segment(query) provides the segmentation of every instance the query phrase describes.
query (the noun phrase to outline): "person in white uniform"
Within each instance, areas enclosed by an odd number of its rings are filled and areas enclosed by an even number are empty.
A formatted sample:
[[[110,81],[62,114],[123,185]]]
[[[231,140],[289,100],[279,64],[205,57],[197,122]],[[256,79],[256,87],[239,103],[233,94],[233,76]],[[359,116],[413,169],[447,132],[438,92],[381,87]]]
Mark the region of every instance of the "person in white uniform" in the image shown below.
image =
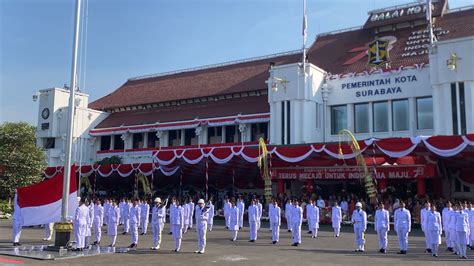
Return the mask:
[[[245,203],[242,195],[240,195],[237,201],[237,203],[236,205],[239,210],[239,216],[240,214],[239,220],[240,224],[239,225],[239,230],[243,228],[243,219],[245,207]]]
[[[118,205],[118,206],[120,210],[120,218],[119,225],[123,225],[124,221],[123,217],[124,215],[124,208],[126,204],[126,199],[124,198],[123,197],[121,201]]]
[[[104,225],[107,225],[108,219],[109,207],[110,209],[111,204],[109,200],[110,199],[105,199],[104,202],[103,206],[104,208]]]
[[[271,200],[268,204],[268,215],[270,215],[270,212],[273,210],[271,210],[273,207],[273,201],[274,199],[273,196]],[[272,227],[270,221],[269,224],[269,231],[272,231]]]
[[[206,244],[207,222],[208,224],[209,214],[209,207],[205,206],[205,202],[204,199],[199,199],[197,205],[195,209],[195,215],[196,229],[198,244],[198,249],[194,253],[201,254],[205,253]]]
[[[355,206],[356,208],[353,213],[352,216],[352,221],[354,229],[356,252],[364,252],[365,250],[365,239],[364,234],[367,228],[367,216],[366,212],[362,209],[362,204],[358,201]]]
[[[108,208],[108,212],[107,219],[108,217],[107,226],[107,234],[110,238],[110,242],[109,247],[115,247],[117,235],[118,233],[118,229],[117,229],[119,224],[121,212],[120,208],[116,205],[116,202],[112,200],[111,203],[110,207]]]
[[[84,199],[81,199],[75,213],[74,220],[75,233],[76,247],[73,251],[82,251],[85,245],[85,240],[86,230],[89,214],[89,210],[85,203]]]
[[[95,245],[99,245],[101,240],[102,232],[101,226],[103,225],[104,213],[104,209],[101,204],[101,200],[96,200],[96,202],[94,206],[93,223],[94,232],[95,240],[93,244]]]
[[[451,230],[447,229],[449,228],[449,224],[450,216],[453,214],[452,203],[449,201],[446,202],[446,206],[442,211],[442,220],[443,230],[445,234],[445,240],[447,248],[447,250],[452,252],[453,250],[453,243],[452,239],[453,237],[451,234]]]
[[[230,209],[232,205],[231,204],[228,197],[226,196],[224,201],[223,208],[226,229],[229,229],[229,223]]]
[[[161,198],[157,197],[154,201],[155,205],[152,209],[152,223],[153,243],[153,247],[151,247],[152,250],[156,250],[160,249],[161,242],[162,238],[162,232],[164,227],[166,214],[166,203],[162,205]]]
[[[421,228],[425,236],[425,245],[426,247],[425,252],[427,253],[431,253],[430,243],[429,239],[429,235],[428,234],[426,229],[425,231],[426,223],[427,219],[426,219],[428,214],[429,214],[431,207],[431,206],[430,202],[426,201],[424,205],[426,207],[421,210],[420,216],[421,222],[420,220]]]
[[[308,203],[305,207],[306,215],[307,224],[308,228],[308,234],[312,234],[312,215],[314,203],[313,199],[310,199]]]
[[[257,196],[256,200],[256,204],[258,212],[257,223],[257,230],[260,230],[261,224],[261,220],[263,212],[263,205],[261,203],[259,198]]]
[[[456,241],[457,247],[457,251],[459,258],[463,259],[467,259],[467,244],[469,232],[469,219],[468,215],[465,211],[464,213],[463,207],[461,203],[459,203],[457,207],[457,210],[455,216],[454,214],[455,221]]]
[[[442,226],[442,221],[440,213],[436,211],[436,206],[432,204],[431,209],[431,210],[427,217],[426,226],[426,230],[428,231],[431,248],[433,257],[438,257],[438,253],[439,245],[441,244]]]
[[[319,226],[319,209],[315,204],[314,200],[310,200],[310,204],[308,204],[306,208],[307,210],[307,216],[309,227],[309,231],[311,232],[312,236],[312,238],[316,238],[318,234]],[[310,206],[309,208],[307,207]]]
[[[138,243],[138,227],[140,223],[140,209],[138,205],[139,200],[138,199],[134,199],[133,205],[130,209],[129,218],[131,234],[131,243],[129,247],[130,248],[136,248]]]
[[[236,241],[237,239],[239,229],[240,219],[241,218],[238,207],[235,205],[235,201],[231,201],[231,206],[228,211],[229,216],[228,218],[229,222],[229,226],[226,228],[232,232],[232,236],[231,241]]]
[[[347,201],[344,197],[340,204],[340,206],[343,212],[343,214],[347,216],[348,214],[348,210],[349,206]]]
[[[400,202],[400,208],[399,208],[395,211],[394,218],[394,228],[396,232],[399,243],[399,246],[400,250],[397,254],[405,254],[407,253],[408,245],[408,234],[410,233],[411,229],[411,215],[409,211],[405,208],[405,204],[402,200],[402,202]]]
[[[471,250],[474,250],[474,209],[472,201],[471,203],[470,201],[469,206],[468,214],[470,231],[469,241],[469,245]]]
[[[331,215],[332,227],[334,232],[333,236],[335,237],[339,237],[340,233],[341,224],[342,220],[342,209],[339,205],[338,207],[337,200],[334,204],[334,207],[333,205]]]
[[[322,198],[320,195],[317,201],[317,205],[320,209],[324,209],[326,206],[325,207],[325,202]]]
[[[192,199],[192,197],[189,197],[187,205],[190,211],[190,216],[188,217],[189,221],[188,226],[190,227],[187,229],[192,229],[193,227],[193,218],[195,209],[195,205]]]
[[[272,206],[269,210],[269,217],[272,234],[272,244],[275,244],[279,242],[279,234],[281,223],[281,210],[279,206],[276,198],[273,198]]]
[[[128,233],[129,233],[130,227],[130,210],[132,206],[132,205],[130,202],[130,200],[127,200],[124,206],[123,213],[124,217],[123,218],[124,224],[123,228],[123,232],[122,234],[124,235]],[[104,213],[106,213],[106,210],[104,205]],[[105,220],[105,217],[104,218]]]
[[[379,250],[380,253],[386,253],[387,246],[388,240],[387,235],[390,230],[390,224],[389,220],[390,218],[389,211],[385,210],[383,202],[379,202],[378,204],[378,208],[375,214],[374,227],[375,231],[377,232],[379,244],[380,249]]]
[[[303,217],[303,211],[301,207],[300,208],[299,203],[297,199],[294,199],[293,202],[291,210],[292,211],[291,216],[291,221],[293,237],[293,242],[292,246],[297,246],[301,244],[301,229]]]
[[[174,198],[175,207],[171,208],[170,209],[170,222],[171,226],[172,236],[175,240],[175,252],[179,252],[181,248],[182,237],[183,233],[183,229],[185,224],[184,221],[184,208],[179,204],[179,200],[175,199]]]
[[[183,234],[186,234],[188,230],[190,221],[191,209],[189,208],[190,206],[186,203],[182,206],[183,208],[184,219]]]
[[[285,205],[285,215],[287,226],[288,233],[289,231],[290,233],[292,229],[291,220],[292,206],[291,201],[292,200],[288,199],[286,204]]]
[[[12,238],[13,246],[20,246],[20,239],[23,222],[23,219],[21,214],[21,210],[18,204],[17,199],[17,193],[15,193],[14,198],[13,218],[12,229]]]
[[[85,249],[89,249],[90,247],[90,239],[92,235],[93,218],[94,214],[94,204],[88,200],[86,200],[86,205],[89,211],[87,219],[87,222],[84,246]]]
[[[254,242],[257,240],[258,222],[258,212],[259,212],[258,208],[256,204],[256,199],[252,199],[250,206],[248,208],[248,215],[249,229],[250,227],[249,234],[250,238],[249,242]]]
[[[146,235],[148,227],[149,222],[150,206],[146,200],[144,199],[143,198],[140,210],[140,216],[141,230],[141,234],[139,235]]]
[[[214,218],[215,212],[215,208],[213,204],[212,205],[212,200],[213,199],[209,200],[208,205],[209,210],[208,213],[209,213],[208,218],[208,228],[209,232],[211,232],[213,227]]]

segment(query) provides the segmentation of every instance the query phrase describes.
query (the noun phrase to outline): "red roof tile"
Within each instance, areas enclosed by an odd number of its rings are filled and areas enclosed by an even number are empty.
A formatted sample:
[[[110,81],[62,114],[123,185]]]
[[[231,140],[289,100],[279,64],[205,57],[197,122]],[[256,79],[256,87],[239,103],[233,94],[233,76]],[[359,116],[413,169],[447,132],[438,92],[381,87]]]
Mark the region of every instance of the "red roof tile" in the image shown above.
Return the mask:
[[[155,108],[131,111],[117,112],[110,115],[95,128],[95,129],[146,124],[184,121],[192,120],[196,118],[205,119],[210,118],[231,116],[253,114],[268,113],[270,109],[269,107],[267,95],[255,96],[208,102],[196,104],[189,104],[163,108]]]

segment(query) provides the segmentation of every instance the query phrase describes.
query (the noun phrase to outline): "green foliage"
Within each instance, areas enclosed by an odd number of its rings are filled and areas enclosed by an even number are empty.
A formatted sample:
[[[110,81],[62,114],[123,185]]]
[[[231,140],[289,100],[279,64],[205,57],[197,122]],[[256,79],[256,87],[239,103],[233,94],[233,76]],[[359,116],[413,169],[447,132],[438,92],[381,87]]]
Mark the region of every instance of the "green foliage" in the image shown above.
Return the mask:
[[[122,164],[122,158],[118,156],[110,156],[112,157],[107,157],[102,159],[102,160],[96,162],[96,164],[101,165],[121,164]]]
[[[13,212],[13,208],[12,204],[11,204],[6,200],[1,200],[0,203],[0,213],[5,214],[12,214]]]
[[[0,179],[0,198],[6,198],[13,197],[16,188],[29,185],[41,181],[41,176],[43,171],[47,165],[46,159],[46,155],[43,150],[36,146],[35,128],[27,123],[23,122],[15,123],[8,122],[0,125],[0,165],[5,166],[5,171],[3,175]]]

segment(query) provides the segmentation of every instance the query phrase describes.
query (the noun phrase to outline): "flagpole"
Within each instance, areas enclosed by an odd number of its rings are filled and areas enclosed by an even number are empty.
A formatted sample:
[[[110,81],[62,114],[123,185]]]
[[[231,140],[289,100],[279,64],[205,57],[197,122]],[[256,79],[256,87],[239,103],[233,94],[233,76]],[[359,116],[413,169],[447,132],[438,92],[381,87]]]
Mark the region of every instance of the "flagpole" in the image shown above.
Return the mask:
[[[430,44],[430,49],[434,48],[433,47],[434,42],[436,41],[433,30],[432,10],[432,0],[427,0],[426,7],[426,16],[428,23],[429,38]]]
[[[65,153],[66,157],[65,160],[63,188],[62,202],[61,213],[61,222],[67,222],[69,192],[71,172],[72,158],[73,131],[74,127],[75,100],[75,93],[77,80],[76,79],[77,65],[78,43],[78,37],[80,29],[81,0],[76,0],[75,26],[74,31],[73,51],[72,58],[70,90],[69,104],[68,109],[67,131]]]
[[[303,13],[304,11],[303,20],[303,27],[302,31],[303,39],[303,56],[302,61],[303,71],[305,74],[306,60],[306,48],[307,30],[307,15],[306,4],[306,0],[303,0]]]

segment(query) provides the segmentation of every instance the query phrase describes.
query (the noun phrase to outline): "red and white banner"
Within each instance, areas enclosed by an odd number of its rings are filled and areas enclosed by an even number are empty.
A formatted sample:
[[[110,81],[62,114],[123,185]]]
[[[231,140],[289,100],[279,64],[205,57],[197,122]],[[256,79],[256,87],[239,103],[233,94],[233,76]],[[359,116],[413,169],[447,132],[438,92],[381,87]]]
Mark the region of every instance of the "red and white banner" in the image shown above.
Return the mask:
[[[23,226],[40,225],[60,221],[62,200],[63,180],[63,173],[61,172],[48,179],[46,179],[39,183],[30,186],[17,188],[17,203],[19,207],[23,221]],[[70,187],[68,210],[68,217],[72,218],[78,203],[77,200],[77,187],[75,166],[73,166],[71,170]]]
[[[299,180],[316,179],[337,180],[358,179],[363,178],[363,173],[360,167],[306,167],[302,168],[281,168],[272,170],[272,179],[292,179]],[[434,165],[413,165],[411,166],[377,166],[374,172],[374,167],[368,167],[369,173],[378,179],[412,179],[421,177],[426,178],[434,178],[436,169]]]

